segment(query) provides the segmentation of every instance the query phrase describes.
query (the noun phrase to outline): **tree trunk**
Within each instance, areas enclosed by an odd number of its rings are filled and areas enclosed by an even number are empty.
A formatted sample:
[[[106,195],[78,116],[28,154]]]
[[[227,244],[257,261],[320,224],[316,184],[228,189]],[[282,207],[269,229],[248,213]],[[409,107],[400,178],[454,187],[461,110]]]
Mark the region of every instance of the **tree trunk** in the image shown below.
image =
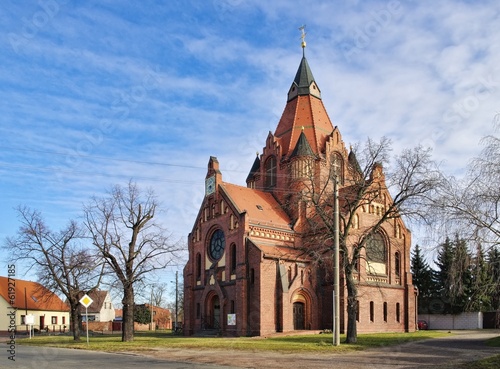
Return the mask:
[[[79,341],[80,339],[80,332],[79,315],[80,317],[79,310],[79,301],[74,302],[70,303],[70,329],[71,329],[73,333],[73,337],[75,341]]]
[[[358,310],[357,302],[358,292],[356,282],[353,277],[352,269],[346,267],[346,285],[348,294],[347,299],[347,326],[346,343],[357,343],[357,308]]]
[[[124,288],[124,296],[122,301],[123,305],[123,317],[122,338],[122,342],[130,342],[134,340],[134,293],[133,286],[129,285]]]

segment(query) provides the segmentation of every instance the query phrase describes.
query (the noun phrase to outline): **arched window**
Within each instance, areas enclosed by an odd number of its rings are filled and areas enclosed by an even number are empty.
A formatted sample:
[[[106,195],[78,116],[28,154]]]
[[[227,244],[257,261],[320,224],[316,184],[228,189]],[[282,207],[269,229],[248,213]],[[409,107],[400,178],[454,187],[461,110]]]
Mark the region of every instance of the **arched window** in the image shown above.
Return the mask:
[[[276,186],[277,168],[276,158],[273,156],[271,156],[266,159],[264,167],[265,171],[265,180],[264,184],[265,188],[268,188]]]
[[[353,229],[359,229],[359,218],[358,214],[354,214],[353,219],[352,225]]]
[[[233,243],[230,248],[231,260],[231,274],[234,274],[236,270],[236,263],[237,265],[236,258],[236,245]]]
[[[401,267],[400,254],[401,253],[397,252],[395,254],[395,273],[396,277],[400,277]]]
[[[196,279],[199,280],[201,279],[201,254],[199,253],[197,253],[196,258]]]
[[[386,265],[386,247],[385,243],[384,238],[381,233],[376,233],[369,236],[366,242],[366,248],[367,270],[368,274],[374,274],[383,275],[387,274]]]

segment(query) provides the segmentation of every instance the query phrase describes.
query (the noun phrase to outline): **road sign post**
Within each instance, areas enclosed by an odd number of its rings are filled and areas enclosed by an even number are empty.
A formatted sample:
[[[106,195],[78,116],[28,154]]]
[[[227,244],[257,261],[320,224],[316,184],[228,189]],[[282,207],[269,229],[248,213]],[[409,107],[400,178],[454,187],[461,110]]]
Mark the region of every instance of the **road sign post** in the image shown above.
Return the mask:
[[[85,307],[86,310],[86,314],[85,312],[86,318],[86,329],[87,345],[89,345],[89,340],[88,327],[89,323],[88,318],[88,307],[92,304],[93,300],[86,294],[78,301]],[[76,326],[75,329],[77,329]]]

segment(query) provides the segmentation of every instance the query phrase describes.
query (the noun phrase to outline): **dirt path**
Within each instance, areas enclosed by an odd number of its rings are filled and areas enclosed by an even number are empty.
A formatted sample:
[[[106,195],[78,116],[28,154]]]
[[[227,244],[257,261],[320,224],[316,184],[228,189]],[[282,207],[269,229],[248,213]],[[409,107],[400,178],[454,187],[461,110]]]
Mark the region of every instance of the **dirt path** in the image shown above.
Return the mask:
[[[332,368],[355,369],[369,368],[386,369],[415,368],[436,368],[453,367],[459,364],[495,355],[500,353],[500,348],[489,347],[484,344],[486,340],[500,335],[500,331],[486,330],[488,331],[455,331],[448,337],[409,343],[400,345],[343,354],[284,354],[272,352],[263,352],[220,350],[159,349],[145,353],[136,354],[185,362],[206,363],[230,366],[234,367],[263,369],[268,368],[277,369],[302,368],[315,369]]]

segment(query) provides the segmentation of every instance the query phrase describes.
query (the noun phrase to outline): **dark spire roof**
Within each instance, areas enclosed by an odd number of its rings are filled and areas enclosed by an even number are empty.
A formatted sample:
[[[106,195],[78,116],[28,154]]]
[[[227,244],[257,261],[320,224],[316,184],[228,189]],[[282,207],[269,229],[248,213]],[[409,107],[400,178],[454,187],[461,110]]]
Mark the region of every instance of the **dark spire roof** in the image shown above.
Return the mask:
[[[349,165],[354,172],[355,173],[362,176],[363,175],[363,171],[362,171],[358,161],[354,152],[351,146],[350,151],[348,157],[348,161]]]
[[[247,182],[251,181],[256,173],[259,172],[260,168],[260,160],[259,155],[257,152],[257,156],[252,166],[249,174],[247,177],[246,182]]]
[[[315,155],[304,133],[304,131],[302,131],[299,137],[296,145],[291,155],[290,154],[290,158],[299,157],[315,157]]]
[[[321,94],[308,63],[304,54],[303,56],[291,87],[288,96],[288,101],[299,95],[313,95],[321,100]]]
[[[311,70],[308,64],[307,59],[303,56],[295,77],[294,79],[294,83],[296,83],[299,88],[299,95],[300,93],[300,89],[304,88],[309,89],[310,84],[314,81],[314,78]],[[306,94],[309,91],[305,91]]]

